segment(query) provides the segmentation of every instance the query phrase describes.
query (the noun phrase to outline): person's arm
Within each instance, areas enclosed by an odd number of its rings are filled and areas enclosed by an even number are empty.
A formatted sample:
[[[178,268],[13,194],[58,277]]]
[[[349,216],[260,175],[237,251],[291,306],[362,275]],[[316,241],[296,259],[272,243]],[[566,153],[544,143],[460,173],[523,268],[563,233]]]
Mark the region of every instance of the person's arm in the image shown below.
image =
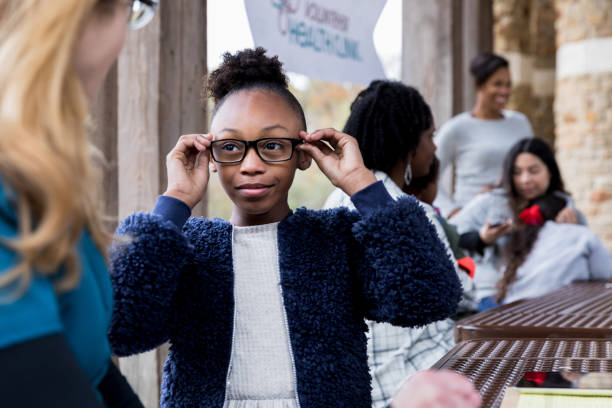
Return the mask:
[[[458,242],[460,247],[468,251],[473,253],[477,253],[483,256],[484,249],[487,245],[483,242],[481,238],[478,230],[474,230],[465,232],[459,236],[459,240]]]
[[[144,408],[142,403],[116,365],[111,361],[109,361],[109,366],[106,374],[97,387],[98,391],[102,397],[106,408]]]
[[[441,211],[444,217],[449,218],[450,214],[454,215],[460,208],[459,206],[452,197],[452,182],[454,178],[453,169],[456,158],[456,136],[454,131],[454,127],[452,123],[448,123],[440,128],[435,137],[435,142],[437,147],[436,154],[440,162],[440,180],[438,192],[434,203]]]
[[[507,221],[505,222],[494,226],[487,222],[479,230],[467,231],[460,235],[459,240],[459,245],[463,248],[471,252],[475,252],[482,256],[486,247],[494,244],[500,238],[508,234],[512,231],[513,225],[512,221]]]
[[[454,315],[463,291],[454,267],[434,228],[420,205],[412,196],[393,201],[380,181],[353,195],[351,199],[362,217],[351,227],[355,241],[350,257],[361,283],[365,318],[377,321],[386,321],[395,325],[406,326],[422,325]]]
[[[6,347],[0,348],[0,405],[4,408],[100,408],[104,407],[94,390],[89,380],[76,359],[63,335],[57,333],[31,339]]]
[[[181,272],[193,257],[192,248],[181,230],[190,213],[189,207],[176,198],[161,196],[152,214],[136,213],[125,219],[118,228],[117,233],[122,240],[112,248],[110,257],[111,273],[114,295],[114,307],[109,336],[113,351],[118,355],[128,355],[143,352],[158,346],[167,340],[174,321],[173,299],[178,285]]]
[[[18,284],[14,282],[0,286],[0,407],[36,408],[40,407],[61,408],[102,407],[90,381],[76,359],[63,334],[63,327],[56,295],[52,283],[49,279],[34,275],[23,290],[18,291]],[[0,276],[3,277],[19,263],[19,257],[10,247],[7,241],[17,237],[17,218],[13,202],[8,199],[6,191],[0,186]]]
[[[578,224],[581,225],[588,226],[586,218],[582,212],[577,209],[574,201],[571,196],[563,192],[558,191],[554,194],[566,200],[566,207],[559,212],[555,218],[555,222],[560,223]]]
[[[391,405],[392,408],[427,408],[431,407],[446,408],[477,408],[481,406],[482,398],[473,385],[466,377],[455,372],[447,370],[428,370],[417,373],[406,382],[396,396],[395,396]]]

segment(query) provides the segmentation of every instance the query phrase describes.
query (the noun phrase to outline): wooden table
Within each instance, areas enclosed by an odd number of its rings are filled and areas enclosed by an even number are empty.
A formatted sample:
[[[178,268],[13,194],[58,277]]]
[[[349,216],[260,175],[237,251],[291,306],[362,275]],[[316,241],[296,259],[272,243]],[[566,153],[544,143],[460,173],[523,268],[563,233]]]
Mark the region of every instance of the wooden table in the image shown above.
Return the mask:
[[[556,337],[595,338],[612,338],[612,284],[604,282],[590,282],[573,284],[551,293],[540,297],[527,300],[518,301],[483,312],[458,321],[455,326],[455,339],[458,343],[465,340],[484,338],[501,338],[524,337],[547,338]]]
[[[435,364],[433,368],[441,368],[453,370],[468,377],[483,396],[483,408],[496,408],[500,406],[507,387],[514,386],[527,371],[557,371],[566,370],[578,372],[612,372],[612,339],[581,339],[571,338],[563,339],[521,338],[519,339],[478,339],[465,341],[458,344]]]

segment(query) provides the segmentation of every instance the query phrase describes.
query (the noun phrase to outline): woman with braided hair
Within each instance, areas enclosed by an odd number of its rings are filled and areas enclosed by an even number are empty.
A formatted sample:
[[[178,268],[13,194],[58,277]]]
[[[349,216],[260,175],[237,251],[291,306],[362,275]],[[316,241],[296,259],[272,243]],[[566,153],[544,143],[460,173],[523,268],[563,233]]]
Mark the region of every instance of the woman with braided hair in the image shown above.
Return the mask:
[[[557,216],[567,205],[567,199],[557,194],[551,193],[535,200],[518,214],[516,226],[509,235],[506,243],[502,250],[503,274],[497,285],[497,303],[507,303],[522,299],[536,297],[558,289],[575,281],[608,280],[612,277],[612,263],[609,252],[593,232],[587,226],[576,224],[558,223],[554,221]]]
[[[393,198],[409,197],[404,191],[411,181],[428,175],[435,156],[436,147],[433,141],[434,121],[430,108],[417,89],[397,81],[375,80],[353,100],[344,131],[356,137],[366,167],[371,169]],[[368,351],[370,370],[373,377],[373,407],[388,407],[392,397],[404,381],[418,371],[428,368],[453,347],[453,320],[449,318],[418,328],[407,328],[369,320]],[[446,255],[453,264],[463,287],[463,295],[459,311],[464,312],[475,309],[473,283],[466,273],[460,270],[452,252],[438,215],[432,206],[424,202],[419,202],[429,221],[434,226],[438,239],[444,244]],[[350,198],[337,188],[326,201],[325,208],[340,207],[353,208]]]
[[[477,264],[475,280],[480,309],[485,310],[494,306],[501,300],[505,302],[522,298],[537,296],[579,279],[596,279],[602,272],[589,272],[592,268],[585,263],[593,251],[601,253],[602,246],[586,225],[586,221],[581,213],[574,208],[574,204],[566,190],[553,151],[542,139],[526,138],[513,145],[504,160],[501,187],[478,195],[453,218],[460,234],[459,244],[470,253]],[[542,238],[535,241],[543,227]],[[552,231],[557,231],[557,237],[548,234]],[[544,197],[543,206],[536,206]],[[608,264],[606,260],[595,263]],[[604,259],[598,254],[597,259]],[[537,208],[543,211],[537,213]],[[517,279],[521,280],[511,285]]]

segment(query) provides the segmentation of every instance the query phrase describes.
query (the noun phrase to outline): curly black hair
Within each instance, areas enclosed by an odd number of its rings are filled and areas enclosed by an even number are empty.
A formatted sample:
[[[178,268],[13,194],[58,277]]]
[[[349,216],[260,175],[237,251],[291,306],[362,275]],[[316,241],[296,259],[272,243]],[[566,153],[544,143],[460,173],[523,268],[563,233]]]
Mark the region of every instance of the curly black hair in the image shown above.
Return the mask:
[[[543,225],[530,225],[524,223],[518,219],[516,228],[510,233],[502,250],[502,255],[506,267],[501,278],[497,283],[497,302],[501,302],[505,298],[508,288],[517,280],[517,272],[519,268],[526,260],[533,248]],[[538,206],[544,221],[554,220],[558,214],[567,204],[567,200],[553,191],[535,200],[533,204]]]
[[[364,161],[365,166],[371,169],[389,172],[400,160],[404,160],[410,152],[414,152],[419,143],[422,133],[430,128],[433,123],[433,118],[430,108],[421,95],[416,89],[397,81],[381,80],[374,80],[365,90],[361,91],[351,105],[349,117],[344,127],[343,131],[357,139]]]
[[[288,80],[283,70],[282,65],[277,56],[269,57],[265,55],[266,50],[260,46],[254,49],[245,49],[237,52],[233,55],[226,51],[223,56],[223,62],[218,68],[211,72],[204,86],[204,96],[213,98],[215,105],[214,115],[222,105],[229,95],[244,90],[262,89],[274,92],[281,96],[298,115],[305,131],[306,129],[306,122],[303,109],[298,101],[288,88]]]

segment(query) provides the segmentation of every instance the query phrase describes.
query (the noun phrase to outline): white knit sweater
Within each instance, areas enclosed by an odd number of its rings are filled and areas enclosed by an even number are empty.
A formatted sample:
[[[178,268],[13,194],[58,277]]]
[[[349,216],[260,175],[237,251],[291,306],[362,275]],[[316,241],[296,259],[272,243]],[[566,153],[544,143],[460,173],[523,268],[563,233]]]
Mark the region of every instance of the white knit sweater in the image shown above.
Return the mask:
[[[264,225],[233,228],[232,247],[235,282],[234,287],[235,310],[234,329],[230,369],[226,394],[226,408],[296,408],[296,382],[285,312],[281,291],[277,238],[278,223]]]

